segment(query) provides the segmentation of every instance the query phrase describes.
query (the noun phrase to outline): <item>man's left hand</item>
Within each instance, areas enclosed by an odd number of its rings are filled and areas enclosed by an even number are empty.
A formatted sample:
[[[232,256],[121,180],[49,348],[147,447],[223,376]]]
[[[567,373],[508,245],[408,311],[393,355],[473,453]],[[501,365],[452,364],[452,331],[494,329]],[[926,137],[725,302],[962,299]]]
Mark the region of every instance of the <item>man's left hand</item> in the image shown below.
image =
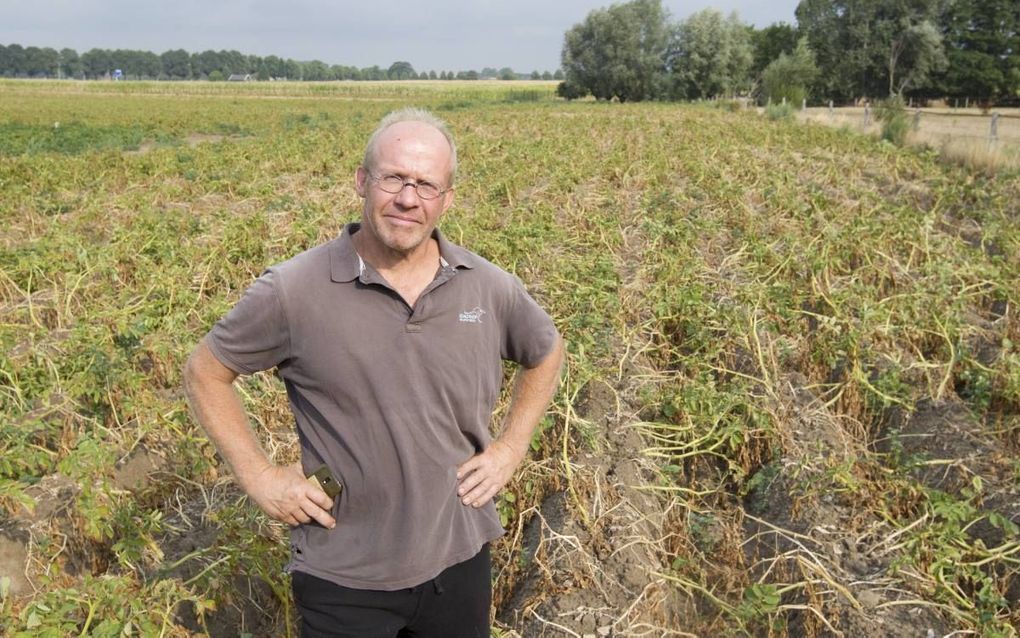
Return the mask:
[[[475,455],[458,467],[457,473],[458,485],[457,492],[463,504],[478,508],[489,502],[510,479],[514,471],[523,458],[523,454],[516,453],[509,444],[496,439],[482,452]]]

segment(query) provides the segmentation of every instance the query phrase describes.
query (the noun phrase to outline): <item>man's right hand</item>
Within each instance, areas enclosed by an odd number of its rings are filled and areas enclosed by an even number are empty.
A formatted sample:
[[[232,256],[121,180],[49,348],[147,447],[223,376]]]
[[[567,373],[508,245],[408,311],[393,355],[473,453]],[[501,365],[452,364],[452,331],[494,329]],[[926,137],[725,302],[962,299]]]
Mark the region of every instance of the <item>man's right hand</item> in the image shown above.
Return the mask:
[[[305,479],[299,463],[287,466],[278,466],[271,463],[250,428],[241,400],[233,386],[238,373],[219,362],[203,339],[189,357],[183,373],[188,401],[198,421],[206,431],[221,454],[226,458],[242,488],[268,516],[292,526],[309,523],[314,520],[328,529],[335,527],[335,521],[330,514],[333,503],[331,498],[323,491]]]
[[[271,465],[254,477],[244,486],[248,494],[265,513],[272,518],[292,526],[316,522],[328,529],[334,529],[336,522],[330,513],[334,501],[322,490],[311,484],[304,476],[299,464],[284,466]]]

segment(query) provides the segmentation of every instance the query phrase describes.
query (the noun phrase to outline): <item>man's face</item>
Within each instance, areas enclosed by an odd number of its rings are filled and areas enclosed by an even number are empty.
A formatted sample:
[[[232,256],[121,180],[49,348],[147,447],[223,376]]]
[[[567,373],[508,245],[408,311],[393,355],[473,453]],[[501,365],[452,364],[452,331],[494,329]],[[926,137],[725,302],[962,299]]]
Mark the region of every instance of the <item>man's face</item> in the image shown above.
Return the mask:
[[[392,125],[383,132],[378,140],[372,166],[358,168],[356,175],[356,190],[365,201],[363,212],[363,230],[369,231],[364,238],[378,248],[405,254],[411,253],[428,239],[440,218],[453,202],[453,191],[448,191],[431,200],[421,198],[415,188],[407,185],[397,193],[386,193],[372,176],[396,175],[408,182],[430,182],[444,189],[449,188],[450,170],[450,148],[442,134],[431,126],[418,122],[401,122]]]

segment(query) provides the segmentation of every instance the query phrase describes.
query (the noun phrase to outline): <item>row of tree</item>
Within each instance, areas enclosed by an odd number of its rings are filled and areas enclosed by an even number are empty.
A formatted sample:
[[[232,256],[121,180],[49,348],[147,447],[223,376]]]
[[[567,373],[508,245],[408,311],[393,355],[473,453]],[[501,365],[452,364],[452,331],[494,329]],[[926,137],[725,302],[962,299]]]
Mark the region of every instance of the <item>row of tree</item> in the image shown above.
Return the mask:
[[[759,30],[741,22],[735,13],[727,17],[712,9],[703,10],[682,21],[673,22],[659,0],[635,0],[590,12],[586,19],[566,32],[561,56],[566,78],[557,91],[567,99],[591,95],[599,99],[637,100],[658,99],[695,99],[743,95],[772,99],[846,102],[859,97],[910,96],[968,97],[984,103],[1017,99],[1020,92],[1020,3],[1015,0],[801,0],[796,10],[797,25],[778,23]]]
[[[110,77],[118,69],[126,79],[157,79],[180,80],[198,79],[221,80],[234,75],[249,75],[258,80],[283,79],[314,81],[341,80],[360,80],[457,79],[476,80],[482,78],[550,80],[563,80],[562,71],[524,74],[518,74],[510,67],[462,71],[416,71],[408,61],[398,61],[386,68],[375,66],[360,68],[342,65],[329,65],[318,60],[298,61],[271,55],[263,57],[225,50],[190,53],[182,49],[170,50],[158,55],[149,51],[117,49],[113,50],[94,48],[80,55],[72,48],[59,49],[11,44],[0,46],[0,77],[97,79]]]

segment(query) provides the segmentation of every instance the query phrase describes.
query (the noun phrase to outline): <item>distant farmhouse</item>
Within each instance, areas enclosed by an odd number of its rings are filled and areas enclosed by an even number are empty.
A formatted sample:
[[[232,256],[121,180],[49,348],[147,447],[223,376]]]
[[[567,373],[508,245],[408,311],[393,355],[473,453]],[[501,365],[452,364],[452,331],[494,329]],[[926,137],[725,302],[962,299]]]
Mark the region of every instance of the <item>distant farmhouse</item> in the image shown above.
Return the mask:
[[[228,81],[233,82],[248,82],[253,81],[254,77],[250,74],[232,74],[228,77]]]

